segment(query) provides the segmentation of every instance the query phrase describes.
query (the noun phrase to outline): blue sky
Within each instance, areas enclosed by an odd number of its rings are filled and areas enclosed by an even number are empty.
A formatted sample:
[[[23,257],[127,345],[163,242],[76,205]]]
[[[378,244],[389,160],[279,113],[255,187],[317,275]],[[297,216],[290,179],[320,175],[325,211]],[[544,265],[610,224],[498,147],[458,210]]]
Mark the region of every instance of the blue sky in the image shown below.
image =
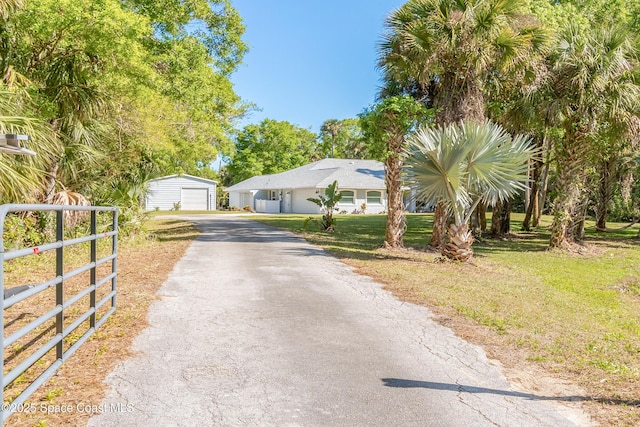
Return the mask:
[[[390,12],[404,4],[407,0],[232,0],[232,4],[239,12],[246,26],[244,38],[250,49],[239,68],[231,77],[236,93],[245,100],[256,104],[262,111],[255,111],[239,124],[259,123],[264,118],[286,121],[317,132],[324,121],[331,118],[340,119],[354,117],[374,101],[379,83],[379,74],[375,68],[377,54],[376,47],[382,32],[384,20]]]

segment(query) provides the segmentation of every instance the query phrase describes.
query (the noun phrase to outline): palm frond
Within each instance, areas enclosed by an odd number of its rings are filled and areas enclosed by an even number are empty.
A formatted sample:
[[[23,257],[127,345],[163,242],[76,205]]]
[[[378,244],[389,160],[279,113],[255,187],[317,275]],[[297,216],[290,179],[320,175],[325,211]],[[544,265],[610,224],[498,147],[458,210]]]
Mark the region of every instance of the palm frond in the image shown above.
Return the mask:
[[[527,162],[536,152],[529,139],[523,136],[512,137],[500,126],[491,122],[480,123],[472,122],[465,122],[460,125],[453,124],[444,128],[422,128],[409,138],[406,163],[408,180],[417,198],[431,202],[444,202],[452,211],[457,223],[463,223],[467,221],[473,207],[473,202],[482,201],[492,203],[505,200],[526,187],[527,171]]]
[[[29,106],[31,100],[23,94],[19,95],[0,86],[0,133],[25,134],[30,136],[30,141],[26,141],[24,147],[37,152],[36,156],[14,156],[6,154],[0,154],[0,196],[3,203],[21,203],[33,201],[33,195],[41,189],[45,169],[53,154],[60,150],[60,141],[46,122],[28,117],[30,113]]]

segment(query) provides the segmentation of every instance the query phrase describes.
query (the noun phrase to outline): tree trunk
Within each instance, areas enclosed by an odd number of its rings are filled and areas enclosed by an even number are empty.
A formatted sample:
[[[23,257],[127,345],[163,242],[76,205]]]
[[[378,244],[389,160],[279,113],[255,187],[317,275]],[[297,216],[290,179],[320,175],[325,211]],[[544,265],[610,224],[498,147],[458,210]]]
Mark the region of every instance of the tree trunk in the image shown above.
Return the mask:
[[[581,198],[582,173],[579,169],[579,165],[574,162],[574,164],[565,163],[564,167],[559,168],[556,185],[557,195],[554,204],[553,213],[554,217],[551,229],[551,233],[550,248],[556,248],[567,249],[575,242],[574,235],[574,216],[578,208]]]
[[[600,169],[600,178],[598,184],[597,200],[595,208],[596,220],[596,229],[606,230],[606,226],[609,204],[612,198],[611,171],[614,166],[612,160],[603,160]]]
[[[576,206],[572,214],[572,230],[571,230],[574,243],[575,242],[583,242],[585,235],[585,223],[587,212],[588,205],[589,201],[589,196],[585,194],[582,196],[583,198]]]
[[[494,237],[503,237],[509,234],[511,230],[510,227],[510,217],[512,205],[511,199],[506,201],[502,202],[498,201],[495,205],[493,210],[492,217],[492,223],[491,232]]]
[[[389,153],[385,161],[385,182],[388,200],[387,209],[387,219],[384,246],[388,248],[403,248],[403,236],[406,228],[403,199],[402,183],[402,179],[401,175],[403,162],[401,157],[404,144],[404,134],[398,130],[394,130],[387,140],[387,146]]]
[[[472,244],[474,240],[473,234],[469,229],[467,224],[451,224],[448,229],[448,242],[442,247],[441,251],[442,255],[452,260],[466,262],[470,260],[473,254]]]
[[[448,219],[448,212],[444,207],[442,203],[438,203],[435,210],[434,215],[434,219],[431,240],[430,245],[435,248],[440,248],[444,245],[447,227]]]
[[[483,202],[479,202],[474,211],[471,217],[471,227],[474,235],[479,235],[487,229],[486,212],[486,207]]]
[[[457,70],[446,72],[442,75],[440,81],[435,87],[435,92],[433,96],[436,113],[435,119],[437,124],[442,125],[447,125],[453,123],[457,123],[464,120],[470,120],[481,122],[485,119],[485,104],[484,95],[478,83],[479,79],[474,75],[465,74],[461,79]]]
[[[543,150],[545,150],[547,154],[543,162],[538,194],[538,198],[536,200],[537,205],[534,214],[532,222],[532,227],[538,227],[540,223],[540,219],[546,203],[549,179],[549,175],[551,151],[550,143],[545,136],[543,140]]]
[[[47,179],[44,196],[44,204],[52,204],[56,191],[57,174],[59,167],[58,161],[55,161],[51,166],[48,174]]]
[[[530,197],[528,202],[525,216],[523,222],[522,227],[522,231],[530,231],[531,229],[530,225],[532,217],[538,209],[539,189],[538,183],[540,178],[542,167],[542,162],[535,161],[533,166],[532,173],[532,182],[530,192]]]

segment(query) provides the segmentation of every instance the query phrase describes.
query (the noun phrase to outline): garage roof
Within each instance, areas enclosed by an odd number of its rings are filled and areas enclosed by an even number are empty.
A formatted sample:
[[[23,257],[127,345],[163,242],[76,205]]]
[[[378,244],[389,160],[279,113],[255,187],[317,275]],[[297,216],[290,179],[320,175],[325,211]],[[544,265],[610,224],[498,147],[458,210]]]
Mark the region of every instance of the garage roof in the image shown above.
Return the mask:
[[[194,176],[187,174],[172,174],[174,175],[170,175],[153,179],[152,179],[147,182],[155,182],[169,179],[174,178],[185,178],[202,182],[210,185],[214,185],[217,184],[217,181],[212,180],[204,178]]]

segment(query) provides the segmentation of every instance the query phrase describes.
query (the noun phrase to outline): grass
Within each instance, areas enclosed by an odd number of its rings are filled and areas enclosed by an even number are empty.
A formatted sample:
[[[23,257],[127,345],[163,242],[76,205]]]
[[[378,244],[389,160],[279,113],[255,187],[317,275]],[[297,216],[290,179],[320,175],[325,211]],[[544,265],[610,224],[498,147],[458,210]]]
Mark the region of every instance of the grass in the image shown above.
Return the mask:
[[[408,250],[392,251],[380,249],[384,237],[385,217],[377,215],[337,216],[336,233],[330,234],[301,229],[305,216],[288,215],[252,217],[257,221],[298,232],[312,243],[320,245],[360,271],[381,281],[400,298],[431,307],[444,324],[452,327],[459,335],[485,346],[490,355],[502,361],[505,366],[515,368],[524,366],[572,381],[584,390],[582,397],[595,419],[605,425],[640,425],[640,268],[640,243],[633,228],[612,233],[597,233],[589,222],[585,245],[579,253],[567,253],[547,250],[550,235],[548,230],[549,218],[533,233],[515,233],[506,240],[482,239],[474,244],[475,254],[473,264],[441,263],[439,254],[427,249],[433,218],[428,214],[408,215],[408,225],[404,240]],[[520,229],[522,216],[513,214],[512,230]],[[613,229],[624,224],[609,224]]]

